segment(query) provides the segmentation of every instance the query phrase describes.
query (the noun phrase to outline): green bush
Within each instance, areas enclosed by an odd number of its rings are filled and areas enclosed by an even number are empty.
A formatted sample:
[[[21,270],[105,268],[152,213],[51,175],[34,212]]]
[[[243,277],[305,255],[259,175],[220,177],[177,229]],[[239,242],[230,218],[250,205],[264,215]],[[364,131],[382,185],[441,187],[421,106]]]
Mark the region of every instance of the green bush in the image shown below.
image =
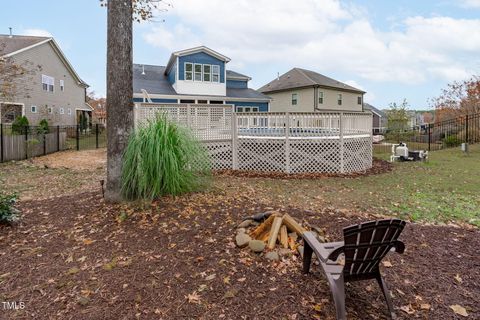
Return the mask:
[[[1,194],[0,195],[0,223],[3,224],[10,224],[15,222],[20,218],[19,214],[19,210],[17,210],[14,206],[18,197],[14,194],[7,195]]]
[[[39,124],[37,128],[37,133],[42,134],[48,134],[50,132],[49,129],[49,125],[47,119],[42,119],[39,123]]]
[[[175,195],[198,190],[203,187],[208,179],[209,167],[208,157],[200,142],[195,139],[189,130],[167,120],[165,116],[159,116],[154,120],[149,122],[131,134],[123,159],[122,178],[122,192],[127,199],[153,199],[162,195]]]
[[[20,116],[16,118],[12,124],[12,133],[15,134],[19,135],[21,134],[25,134],[25,127],[27,127],[27,131],[29,132],[29,127],[28,129],[29,123],[29,122],[26,116]]]
[[[461,139],[460,139],[455,135],[451,135],[446,137],[443,139],[443,142],[446,147],[454,147],[458,146],[462,143]]]

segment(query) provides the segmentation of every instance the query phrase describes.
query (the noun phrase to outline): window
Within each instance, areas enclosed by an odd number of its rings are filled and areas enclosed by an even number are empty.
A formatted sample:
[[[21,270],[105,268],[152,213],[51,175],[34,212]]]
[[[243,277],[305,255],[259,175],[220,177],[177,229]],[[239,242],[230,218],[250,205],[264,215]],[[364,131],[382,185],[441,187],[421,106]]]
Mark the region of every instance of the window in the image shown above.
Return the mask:
[[[252,107],[238,106],[237,108],[237,112],[259,112],[259,107]]]
[[[291,100],[292,105],[297,105],[298,99],[298,95],[297,93],[293,93],[292,96],[292,102]]]
[[[193,64],[191,63],[185,63],[185,80],[193,80]]]
[[[47,107],[48,113],[51,114],[53,113],[53,108],[51,107]]]
[[[357,104],[361,105],[362,103],[362,98],[363,97],[359,96],[357,98]]]
[[[206,100],[197,100],[197,103],[200,104],[206,104],[209,102]]]
[[[324,92],[319,92],[318,95],[318,102],[319,104],[323,104],[324,102]]]
[[[37,106],[33,105],[31,107],[31,113],[37,113]]]
[[[211,80],[211,65],[203,65],[203,81],[210,82]]]
[[[73,114],[72,113],[72,112],[71,108],[68,108],[67,113],[69,115]]]
[[[64,108],[59,108],[59,112],[60,114],[64,114]]]
[[[212,65],[212,82],[219,82],[220,80],[220,66],[218,65]]]
[[[54,92],[54,83],[55,79],[52,77],[44,75],[42,75],[42,87],[43,91],[52,92]]]
[[[195,64],[194,67],[194,81],[202,81],[202,65],[200,64]]]
[[[64,89],[64,80],[61,80],[59,81],[60,85],[60,89],[63,93]]]
[[[342,94],[338,94],[338,102],[337,100],[338,104],[338,105],[342,105]]]

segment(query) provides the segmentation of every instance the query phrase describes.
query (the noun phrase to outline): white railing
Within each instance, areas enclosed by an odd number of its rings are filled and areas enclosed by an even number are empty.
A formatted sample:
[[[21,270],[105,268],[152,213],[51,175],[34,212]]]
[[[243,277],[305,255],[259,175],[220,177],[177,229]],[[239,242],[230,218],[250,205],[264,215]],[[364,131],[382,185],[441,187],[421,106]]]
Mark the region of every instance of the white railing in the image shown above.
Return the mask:
[[[164,115],[169,119],[191,129],[193,133],[198,139],[207,141],[216,140],[231,139],[232,135],[232,121],[233,105],[203,105],[197,104],[193,105],[187,104],[161,104],[143,103],[135,106],[134,118],[136,126],[143,125],[149,120],[153,119],[160,114]]]
[[[213,169],[240,169],[245,170],[297,172],[331,172],[346,173],[366,170],[372,166],[372,116],[368,113],[341,112],[289,113],[234,113],[232,105],[162,104],[142,103],[135,106],[135,126],[141,125],[158,114],[164,114],[169,119],[190,128],[195,136],[202,141],[211,156]]]

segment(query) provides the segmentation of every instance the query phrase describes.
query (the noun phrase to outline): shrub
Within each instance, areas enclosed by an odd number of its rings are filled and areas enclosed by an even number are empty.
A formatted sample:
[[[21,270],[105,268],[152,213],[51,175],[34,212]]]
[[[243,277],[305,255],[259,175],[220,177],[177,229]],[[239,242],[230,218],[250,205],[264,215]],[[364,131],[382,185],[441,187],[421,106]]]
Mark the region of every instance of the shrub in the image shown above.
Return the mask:
[[[122,178],[122,192],[127,199],[153,199],[159,196],[168,194],[175,195],[187,192],[195,191],[204,186],[205,180],[208,176],[209,166],[207,154],[199,142],[193,136],[189,130],[167,120],[165,116],[157,116],[155,120],[149,122],[131,134],[128,143],[123,159]]]
[[[460,139],[455,135],[451,135],[444,138],[443,141],[446,147],[454,147],[458,146],[462,143],[461,139]]]
[[[14,206],[18,197],[14,194],[7,195],[1,194],[0,195],[0,223],[3,224],[10,224],[15,222],[20,218],[19,215],[19,210],[17,210]]]
[[[42,119],[39,123],[39,125],[37,129],[37,133],[42,134],[48,134],[50,132],[49,129],[49,125],[47,119]]]
[[[12,133],[18,135],[25,134],[25,127],[27,127],[27,131],[29,131],[28,125],[29,127],[29,122],[26,116],[20,116],[16,118],[12,124]]]

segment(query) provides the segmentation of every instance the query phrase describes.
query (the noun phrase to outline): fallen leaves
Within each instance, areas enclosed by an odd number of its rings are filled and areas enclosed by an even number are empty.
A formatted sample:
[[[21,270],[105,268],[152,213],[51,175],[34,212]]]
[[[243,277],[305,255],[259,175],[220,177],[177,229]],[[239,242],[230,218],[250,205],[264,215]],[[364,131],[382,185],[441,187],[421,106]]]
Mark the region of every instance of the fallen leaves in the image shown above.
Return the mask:
[[[455,312],[453,313],[455,313],[464,317],[468,317],[468,314],[465,308],[457,304],[453,305],[448,306]]]
[[[67,272],[67,274],[72,275],[76,274],[81,271],[80,270],[80,269],[76,267],[74,267],[70,268]]]
[[[200,297],[196,291],[195,291],[192,293],[187,295],[186,297],[189,303],[196,304],[200,304]]]
[[[459,274],[455,274],[457,275],[453,278],[459,283],[462,283],[463,281]]]
[[[224,295],[223,298],[234,298],[238,292],[238,290],[234,289],[229,289],[231,290],[227,290]]]
[[[392,263],[390,261],[384,260],[386,261],[382,261],[382,264],[383,266],[388,268],[393,267]]]
[[[414,314],[416,312],[413,308],[411,304],[407,305],[405,305],[400,307],[400,310],[410,315]]]

